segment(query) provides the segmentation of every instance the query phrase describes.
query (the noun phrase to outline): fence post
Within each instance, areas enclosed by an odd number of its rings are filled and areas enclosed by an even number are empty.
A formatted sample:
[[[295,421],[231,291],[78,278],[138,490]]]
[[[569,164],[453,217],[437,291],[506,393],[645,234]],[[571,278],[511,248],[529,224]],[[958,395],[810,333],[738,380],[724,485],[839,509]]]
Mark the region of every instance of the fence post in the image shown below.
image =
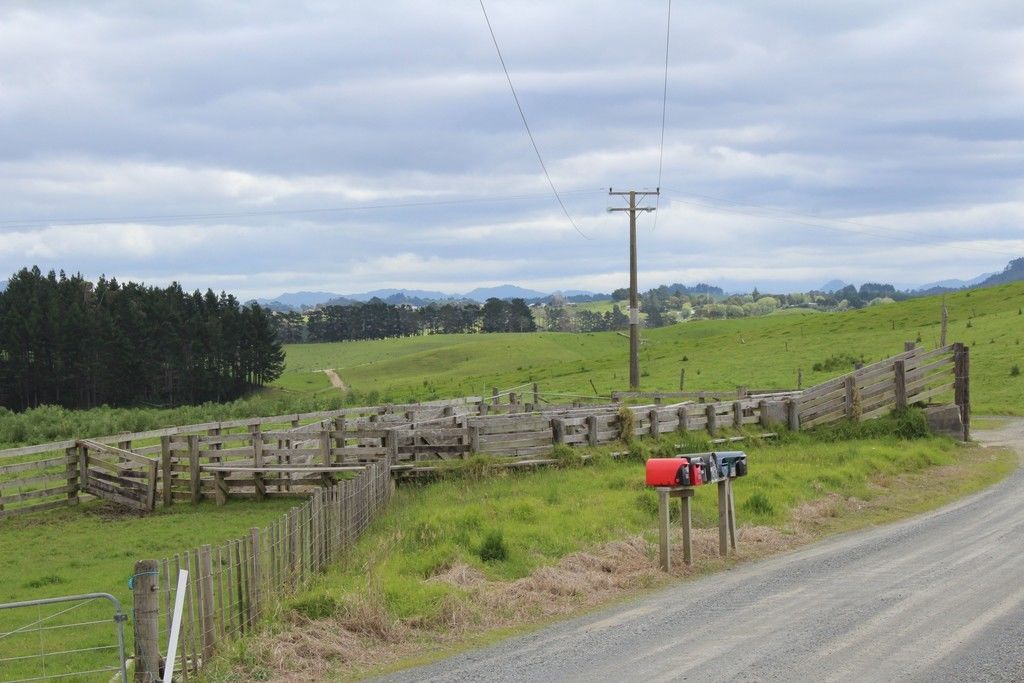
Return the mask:
[[[398,433],[396,429],[391,429],[386,432],[385,439],[385,443],[387,451],[387,464],[388,470],[390,473],[390,466],[398,463],[399,459],[399,452]]]
[[[289,584],[293,591],[296,587],[298,576],[298,551],[297,510],[293,508],[287,512],[287,549],[288,565]]]
[[[916,347],[916,343],[913,341],[904,341],[904,352],[914,351]]]
[[[788,429],[793,432],[799,431],[800,427],[799,412],[799,402],[795,399],[789,399],[786,401],[787,413],[787,417]]]
[[[678,421],[678,430],[681,432],[687,432],[689,429],[689,421],[688,408],[685,406],[681,406],[677,409]]]
[[[199,550],[198,579],[201,609],[201,632],[202,654],[204,663],[209,662],[213,655],[215,646],[216,638],[214,612],[214,600],[211,545],[202,545]]]
[[[65,467],[68,486],[67,498],[70,505],[79,503],[79,493],[81,486],[79,479],[77,446],[73,446],[65,449]],[[0,503],[0,510],[3,510],[3,505]]]
[[[482,416],[487,415],[489,409],[489,405],[485,401],[481,401],[478,405],[478,414]]]
[[[160,680],[159,619],[158,564],[157,560],[140,560],[135,564],[132,582],[134,614],[135,656],[136,667],[134,680],[139,683],[149,683]]]
[[[586,418],[586,422],[588,431],[588,444],[591,446],[597,446],[599,442],[598,439],[598,420],[596,415],[591,415]]]
[[[905,365],[905,360],[899,359],[894,362],[895,407],[898,411],[907,408],[906,376]]]
[[[706,427],[709,434],[713,436],[717,431],[717,416],[715,410],[715,403],[707,404],[705,409],[706,417]]]
[[[260,541],[260,528],[252,527],[250,531],[252,558],[250,578],[250,582],[252,587],[252,596],[253,608],[252,612],[254,621],[259,619],[261,612],[261,604],[262,600],[261,589],[261,564]]]
[[[759,423],[763,428],[767,428],[770,423],[769,416],[768,401],[763,399],[758,402],[759,419]]]
[[[161,436],[161,470],[162,492],[163,506],[169,506],[173,504],[173,491],[172,486],[173,476],[172,461],[170,436]]]
[[[189,455],[189,468],[191,499],[193,503],[198,503],[201,499],[199,456],[199,447],[198,436],[190,434],[187,438]]]
[[[743,413],[742,404],[740,401],[735,401],[732,406],[733,412],[733,424],[734,428],[738,429],[742,428]]]
[[[650,422],[649,431],[651,437],[655,439],[659,438],[660,434],[660,421],[657,409],[651,409],[648,414],[648,418]]]
[[[967,442],[970,438],[970,399],[969,348],[960,342],[953,344],[954,370],[954,400],[960,411],[963,427],[963,439]]]
[[[538,383],[534,382],[532,386],[533,396],[533,406],[539,406],[540,400],[540,395],[539,390]]]
[[[331,448],[331,441],[330,430],[325,428],[320,433],[320,454],[322,462],[324,466],[330,466],[332,463]]]
[[[480,452],[480,427],[475,425],[468,426],[469,436],[469,445],[470,453],[473,454]],[[481,406],[486,407],[482,402]]]
[[[499,404],[499,389],[495,386],[492,390],[492,404],[496,406]]]
[[[848,375],[844,378],[845,396],[844,407],[845,405],[846,418],[854,418],[854,401],[855,379],[852,375]]]
[[[565,428],[564,421],[559,418],[553,418],[551,423],[553,434],[553,440],[555,444],[560,444],[564,443],[565,435]]]

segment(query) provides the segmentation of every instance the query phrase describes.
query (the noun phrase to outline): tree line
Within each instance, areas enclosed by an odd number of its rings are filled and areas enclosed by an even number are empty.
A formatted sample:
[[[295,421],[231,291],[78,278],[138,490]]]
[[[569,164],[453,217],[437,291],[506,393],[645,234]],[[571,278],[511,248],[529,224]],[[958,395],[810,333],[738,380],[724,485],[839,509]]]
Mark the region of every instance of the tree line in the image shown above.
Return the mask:
[[[537,327],[529,307],[523,299],[503,300],[491,297],[482,306],[472,303],[445,303],[416,308],[403,304],[389,304],[377,298],[369,302],[319,307],[304,314],[293,312],[276,314],[275,319],[279,340],[285,343],[318,342],[381,339],[432,334],[442,334],[512,332],[536,332]]]
[[[243,306],[233,295],[184,291],[177,283],[161,288],[101,277],[94,283],[78,275],[50,272],[44,276],[37,267],[15,273],[0,298],[0,406],[18,410],[50,403],[70,408],[88,408],[103,405],[171,405],[229,400],[279,377],[284,368],[284,356],[271,313],[257,305]]]

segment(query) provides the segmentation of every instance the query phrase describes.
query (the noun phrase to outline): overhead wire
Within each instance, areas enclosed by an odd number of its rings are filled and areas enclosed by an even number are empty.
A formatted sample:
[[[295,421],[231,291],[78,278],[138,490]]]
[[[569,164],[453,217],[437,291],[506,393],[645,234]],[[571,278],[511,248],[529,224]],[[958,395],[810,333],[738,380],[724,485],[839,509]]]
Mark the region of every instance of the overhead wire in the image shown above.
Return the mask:
[[[504,73],[526,132],[529,138],[546,179],[554,196],[562,211],[576,232],[586,239],[593,239],[582,231],[570,214],[552,180],[529,125],[522,106],[514,86],[495,33],[484,4],[484,0],[478,0]]]
[[[671,17],[672,1],[668,0],[668,6],[666,32],[665,47],[665,58],[663,88],[663,102],[661,122],[661,135],[659,153],[658,178],[656,186],[658,193],[656,196],[656,204],[651,231],[653,232],[657,226],[658,216],[660,205],[660,189],[662,178],[667,106],[667,93],[669,62],[669,55],[671,28]]]

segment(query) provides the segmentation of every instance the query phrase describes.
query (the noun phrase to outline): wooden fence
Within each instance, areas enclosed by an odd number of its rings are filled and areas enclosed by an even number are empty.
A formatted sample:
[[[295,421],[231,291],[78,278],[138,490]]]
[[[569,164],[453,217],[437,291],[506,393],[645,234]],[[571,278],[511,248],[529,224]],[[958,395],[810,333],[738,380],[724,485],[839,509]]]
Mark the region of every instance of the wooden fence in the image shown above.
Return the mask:
[[[632,411],[635,435],[656,435],[674,430],[705,430],[714,435],[721,427],[786,424],[790,429],[805,429],[847,418],[868,419],[909,404],[940,401],[959,406],[966,439],[969,435],[970,407],[968,347],[955,344],[932,350],[907,347],[905,352],[799,392],[771,390],[763,393],[740,387],[729,400],[705,401],[713,392],[688,392],[688,399],[667,405],[664,401],[682,392],[649,393],[657,400],[647,405],[627,405],[616,401],[593,404],[548,403],[535,384],[494,394],[486,399],[475,397],[428,404],[392,405],[204,424],[92,439],[62,442],[0,451],[0,517],[76,503],[83,496],[107,493],[141,501],[141,479],[163,505],[219,497],[267,497],[311,493],[344,471],[340,468],[389,460],[396,469],[414,469],[429,461],[462,459],[476,453],[530,459],[550,452],[553,444],[598,445],[620,438],[620,409]],[[159,459],[157,476],[146,478],[141,472]],[[109,493],[110,476],[123,480],[121,490]],[[643,399],[649,394],[623,392],[617,398]],[[83,447],[91,459],[82,467]]]
[[[349,552],[357,539],[388,501],[393,488],[388,460],[366,465],[355,477],[343,480],[328,488],[319,488],[303,505],[293,508],[268,526],[217,546],[205,545],[159,560],[144,560],[136,563],[133,581],[136,645],[136,680],[162,680],[160,673],[166,654],[176,596],[178,569],[189,571],[184,597],[184,609],[175,668],[176,680],[189,680],[216,651],[257,627],[265,615],[271,613],[281,600],[305,587],[315,575]]]

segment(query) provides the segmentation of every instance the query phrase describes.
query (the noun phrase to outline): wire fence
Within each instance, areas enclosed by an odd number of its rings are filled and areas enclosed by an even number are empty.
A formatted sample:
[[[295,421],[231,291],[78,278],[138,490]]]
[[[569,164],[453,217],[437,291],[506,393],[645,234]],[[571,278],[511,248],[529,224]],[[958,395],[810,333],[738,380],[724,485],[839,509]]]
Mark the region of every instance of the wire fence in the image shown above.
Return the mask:
[[[126,680],[126,667],[124,629],[125,615],[118,600],[107,593],[93,593],[0,604],[0,683],[26,683],[30,681],[57,680],[96,681]]]
[[[147,629],[139,613],[139,602],[136,598],[136,654],[144,671],[160,671],[167,653],[177,592],[178,570],[189,571],[175,666],[176,677],[186,681],[195,676],[219,648],[255,630],[265,615],[271,612],[281,599],[302,589],[330,563],[345,555],[389,499],[392,485],[387,461],[368,465],[359,475],[315,492],[305,504],[292,509],[267,526],[251,529],[249,534],[215,546],[205,545],[152,562],[146,573],[154,572],[158,603],[152,617],[157,622]],[[160,680],[154,674],[149,680]]]

